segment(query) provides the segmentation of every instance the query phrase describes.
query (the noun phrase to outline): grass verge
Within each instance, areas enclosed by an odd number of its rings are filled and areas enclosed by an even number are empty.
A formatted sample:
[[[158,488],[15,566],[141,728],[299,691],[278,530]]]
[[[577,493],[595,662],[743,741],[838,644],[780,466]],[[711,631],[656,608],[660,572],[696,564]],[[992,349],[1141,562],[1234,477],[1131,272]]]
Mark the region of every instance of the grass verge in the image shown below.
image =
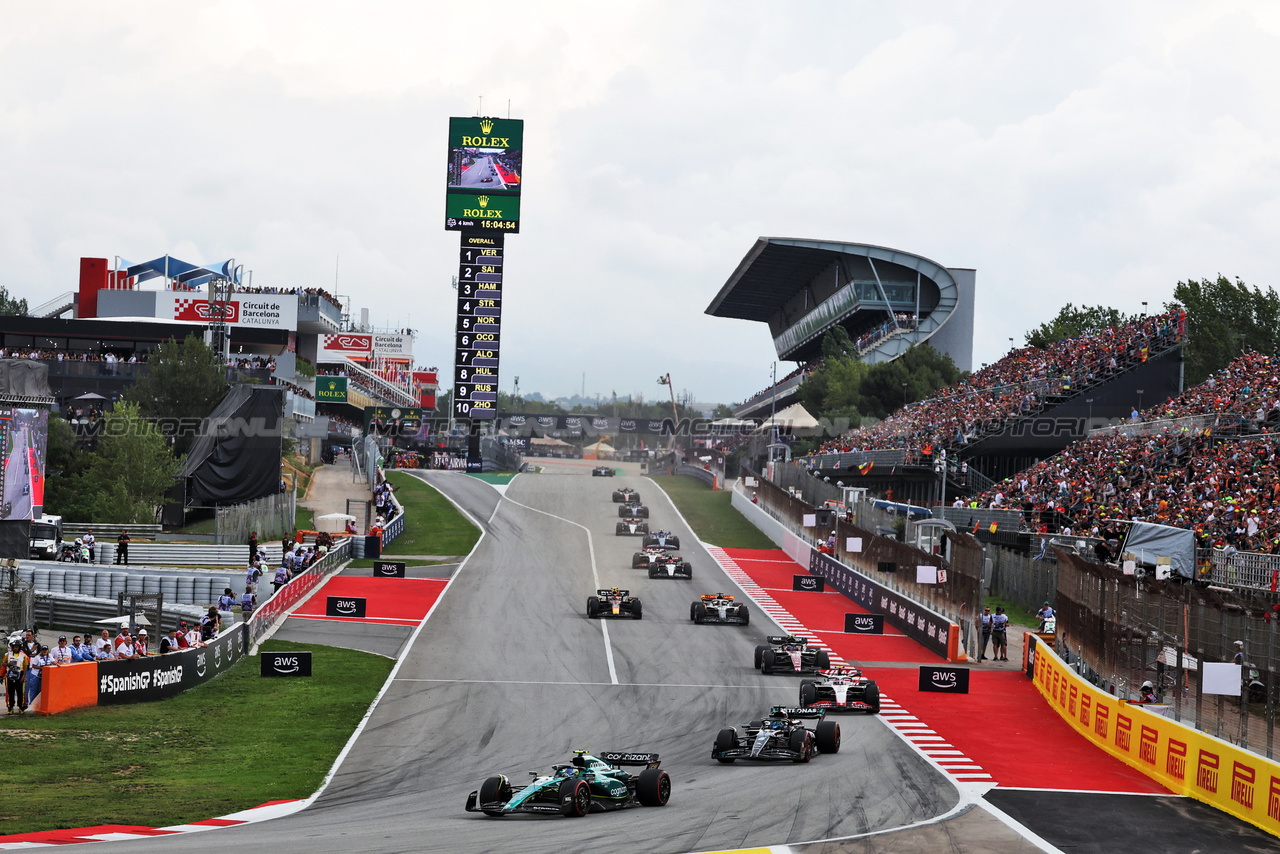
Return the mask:
[[[396,496],[405,509],[406,516],[404,532],[391,543],[383,554],[389,556],[408,554],[467,555],[479,539],[480,531],[465,518],[443,495],[420,479],[404,472],[390,471],[386,476],[396,490]]]
[[[261,679],[258,657],[247,658],[218,679],[162,703],[96,707],[49,717],[0,717],[0,786],[6,795],[0,810],[0,835],[117,823],[164,826],[216,817],[274,800],[306,798],[317,788],[390,672],[393,662],[381,656],[323,646],[268,641],[264,649],[312,650],[314,675],[309,679]]]
[[[731,506],[731,493],[726,490],[713,490],[698,479],[687,475],[657,476],[649,478],[664,490],[701,540],[725,548],[776,549],[776,545]]]

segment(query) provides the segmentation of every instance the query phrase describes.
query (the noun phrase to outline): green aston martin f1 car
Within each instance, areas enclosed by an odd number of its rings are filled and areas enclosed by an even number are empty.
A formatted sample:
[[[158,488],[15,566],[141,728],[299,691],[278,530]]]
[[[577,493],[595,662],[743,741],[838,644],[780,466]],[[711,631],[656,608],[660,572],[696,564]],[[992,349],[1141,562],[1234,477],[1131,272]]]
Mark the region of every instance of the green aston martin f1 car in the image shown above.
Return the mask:
[[[615,752],[605,752],[596,757],[578,749],[570,763],[553,765],[552,774],[540,776],[532,771],[534,779],[522,788],[513,785],[504,774],[486,779],[478,791],[470,792],[465,807],[467,811],[480,811],[492,817],[522,812],[582,816],[588,813],[622,809],[637,804],[648,806],[664,806],[669,799],[671,784],[668,774],[660,769],[658,754]],[[643,766],[644,770],[634,774],[626,770],[626,766]]]

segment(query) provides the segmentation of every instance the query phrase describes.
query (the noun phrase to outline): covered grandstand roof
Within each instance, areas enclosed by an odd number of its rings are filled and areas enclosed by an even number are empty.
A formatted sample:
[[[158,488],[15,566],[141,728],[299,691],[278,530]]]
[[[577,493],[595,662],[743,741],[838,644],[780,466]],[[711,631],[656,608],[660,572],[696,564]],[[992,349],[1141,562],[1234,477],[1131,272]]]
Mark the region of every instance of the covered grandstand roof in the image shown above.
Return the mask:
[[[167,255],[144,262],[133,263],[121,258],[122,269],[125,274],[140,283],[155,278],[163,277],[181,284],[193,287],[205,284],[215,278],[224,278],[239,283],[240,279],[240,271],[233,259],[210,265],[194,264]]]
[[[706,309],[708,315],[768,323],[779,359],[804,361],[815,356],[825,331],[840,324],[857,340],[860,357],[871,362],[892,360],[914,345],[930,340],[939,350],[951,354],[961,371],[971,366],[974,271],[946,267],[920,255],[881,246],[841,241],[772,237],[760,237],[756,241]]]

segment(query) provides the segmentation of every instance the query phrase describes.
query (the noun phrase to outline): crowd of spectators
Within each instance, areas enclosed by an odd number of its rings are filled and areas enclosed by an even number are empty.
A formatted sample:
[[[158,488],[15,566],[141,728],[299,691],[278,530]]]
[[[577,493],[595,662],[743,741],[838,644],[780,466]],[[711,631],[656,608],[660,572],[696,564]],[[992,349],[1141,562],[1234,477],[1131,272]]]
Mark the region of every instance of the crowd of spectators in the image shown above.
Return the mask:
[[[90,362],[111,364],[122,363],[146,363],[148,353],[129,352],[119,353],[112,351],[97,353],[30,348],[15,348],[10,350],[0,346],[0,359],[24,359],[54,361]]]
[[[265,370],[276,371],[276,362],[274,356],[251,355],[229,358],[228,367],[244,370]]]
[[[939,448],[957,448],[1037,409],[1048,394],[1071,394],[1141,361],[1185,337],[1185,312],[1176,307],[1169,312],[1142,319],[1095,335],[1057,341],[1046,347],[1024,347],[916,403],[903,408],[880,423],[825,442],[815,453],[824,454],[886,449],[905,449],[909,455],[929,455]]]
[[[237,286],[234,293],[274,295],[286,295],[291,294],[300,296],[307,295],[315,295],[325,299],[335,307],[341,310],[343,305],[337,298],[322,288],[284,288],[262,287],[243,287]]]
[[[802,365],[797,368],[778,380],[773,384],[755,393],[747,398],[744,402],[753,400],[760,397],[798,377],[802,376],[806,376],[820,369],[825,363],[824,359],[821,358]]]
[[[1252,429],[1266,429],[1280,417],[1280,359],[1250,352],[1182,395],[1147,411],[1145,417],[1164,422],[1145,429],[1118,428],[1098,432],[973,498],[973,505],[1022,509],[1026,526],[1082,536],[1107,536],[1109,527],[1129,521],[1148,521],[1193,530],[1201,547],[1233,547],[1243,551],[1280,553],[1280,436],[1267,433],[1239,435],[1240,418],[1215,419],[1216,424],[1188,424],[1169,419],[1239,414]]]
[[[894,318],[858,335],[854,342],[858,354],[862,355],[887,338],[902,331],[914,330],[919,319],[914,315],[899,313]]]

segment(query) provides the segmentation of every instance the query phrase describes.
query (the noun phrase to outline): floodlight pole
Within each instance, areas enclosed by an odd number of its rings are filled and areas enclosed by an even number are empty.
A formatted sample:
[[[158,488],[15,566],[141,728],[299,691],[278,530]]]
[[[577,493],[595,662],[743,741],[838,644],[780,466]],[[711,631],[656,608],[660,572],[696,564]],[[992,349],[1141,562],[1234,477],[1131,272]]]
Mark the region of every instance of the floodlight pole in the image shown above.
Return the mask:
[[[668,450],[673,451],[676,445],[676,429],[678,429],[679,418],[674,395],[674,387],[672,382],[670,373],[668,372],[658,380],[659,384],[666,385],[670,392],[673,415],[673,431],[670,438]]]

